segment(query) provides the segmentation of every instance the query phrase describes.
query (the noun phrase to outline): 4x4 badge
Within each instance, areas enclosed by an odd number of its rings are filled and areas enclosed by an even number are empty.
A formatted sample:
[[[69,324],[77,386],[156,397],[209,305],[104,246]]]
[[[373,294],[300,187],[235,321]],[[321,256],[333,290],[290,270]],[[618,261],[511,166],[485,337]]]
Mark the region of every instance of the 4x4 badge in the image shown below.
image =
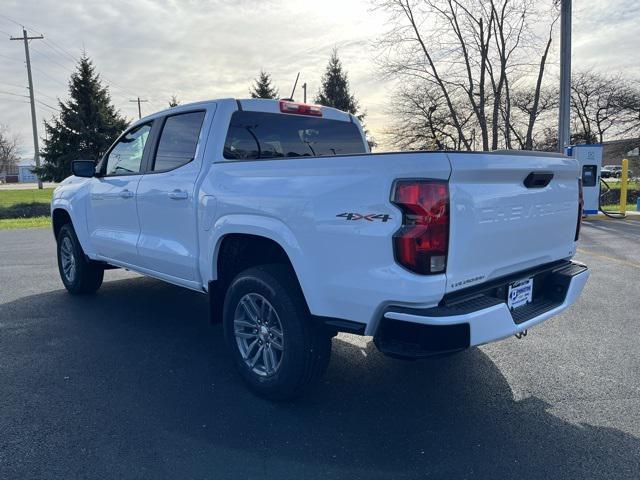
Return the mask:
[[[392,218],[389,214],[367,214],[365,215],[357,213],[350,212],[348,213],[342,213],[335,216],[344,218],[348,221],[364,220],[372,222],[375,220],[381,220],[382,222],[386,222]]]

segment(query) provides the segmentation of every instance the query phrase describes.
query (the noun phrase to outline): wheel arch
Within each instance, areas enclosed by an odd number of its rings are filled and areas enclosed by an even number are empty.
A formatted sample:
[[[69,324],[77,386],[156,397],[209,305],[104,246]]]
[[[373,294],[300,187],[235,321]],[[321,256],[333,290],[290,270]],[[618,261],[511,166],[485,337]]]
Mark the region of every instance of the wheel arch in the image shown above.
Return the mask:
[[[60,230],[64,224],[69,223],[73,224],[71,216],[67,210],[61,207],[57,207],[52,210],[51,216],[52,218],[52,225],[54,236],[57,239]]]
[[[83,206],[79,209],[74,207],[72,203],[63,199],[54,199],[51,212],[52,226],[53,233],[56,240],[61,227],[66,223],[70,223],[74,230],[84,252],[88,257],[94,259],[95,253],[91,244],[85,219],[85,211]]]
[[[308,306],[310,297],[306,294],[311,287],[304,285],[304,262],[301,257],[300,249],[291,232],[287,228],[285,237],[274,230],[265,227],[251,228],[248,223],[244,222],[236,228],[225,225],[224,232],[220,232],[211,251],[211,272],[208,282],[212,322],[221,320],[221,309],[228,286],[236,275],[245,269],[255,266],[271,264],[284,264],[289,268],[297,283]]]

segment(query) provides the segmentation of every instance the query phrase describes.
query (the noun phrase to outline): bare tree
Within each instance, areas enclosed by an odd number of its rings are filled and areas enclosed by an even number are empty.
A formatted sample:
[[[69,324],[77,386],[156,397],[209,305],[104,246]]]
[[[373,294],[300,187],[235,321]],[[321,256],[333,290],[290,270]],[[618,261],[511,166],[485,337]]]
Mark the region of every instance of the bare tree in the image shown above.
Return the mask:
[[[620,74],[611,75],[589,71],[584,71],[573,74],[572,81],[571,103],[574,133],[586,143],[591,143],[622,138],[626,136],[637,136],[640,132],[640,89]]]
[[[559,97],[557,89],[541,88],[522,88],[514,91],[510,102],[514,112],[508,123],[512,139],[516,142],[512,146],[525,150],[531,150],[539,147],[539,141],[544,142],[548,140],[539,138],[545,136],[544,127],[557,121],[556,117]],[[542,128],[535,128],[541,124]]]
[[[640,137],[640,81],[631,82],[626,80],[619,93],[618,100],[622,109],[622,113],[619,120],[619,126],[621,130],[620,136],[635,138]]]
[[[606,132],[614,127],[616,118],[621,111],[617,101],[617,93],[616,84],[620,79],[592,72],[581,72],[572,77],[571,94],[571,105],[574,118],[574,126],[578,127],[577,131],[582,132],[587,143],[592,143],[591,140],[602,142]]]
[[[452,99],[452,105],[458,116],[458,125],[453,122],[442,91],[436,86],[429,83],[418,84],[410,83],[400,88],[393,97],[392,107],[388,110],[393,121],[385,133],[391,144],[398,149],[419,150],[460,150],[467,149],[463,143],[463,138],[468,138],[472,149],[475,141],[475,131],[469,127],[475,115],[474,111],[464,97]],[[463,136],[459,135],[459,131],[463,131]]]
[[[374,4],[389,15],[392,27],[379,41],[379,46],[383,51],[381,66],[385,74],[402,80],[403,90],[400,97],[416,96],[414,104],[418,105],[438,94],[437,111],[446,111],[449,118],[447,133],[453,129],[458,138],[453,143],[466,150],[474,149],[474,136],[477,131],[482,149],[486,150],[512,146],[512,90],[528,83],[533,92],[530,114],[519,146],[532,145],[546,62],[552,41],[552,30],[557,18],[557,11],[550,2],[543,7],[533,0],[489,0],[481,3],[476,0],[374,0]],[[541,40],[537,33],[541,24],[548,26],[548,34]],[[469,107],[473,114],[470,119],[466,115]],[[424,116],[415,105],[414,113]]]
[[[19,147],[18,137],[10,134],[7,128],[0,125],[0,175],[4,178],[11,168],[18,164],[19,159],[18,155]]]

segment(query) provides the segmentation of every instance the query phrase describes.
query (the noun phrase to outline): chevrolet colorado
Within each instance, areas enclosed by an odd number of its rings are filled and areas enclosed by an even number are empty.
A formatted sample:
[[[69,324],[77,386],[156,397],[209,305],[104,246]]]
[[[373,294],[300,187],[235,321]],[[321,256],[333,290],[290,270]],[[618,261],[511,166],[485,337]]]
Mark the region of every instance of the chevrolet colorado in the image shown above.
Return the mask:
[[[571,261],[580,230],[581,192],[577,162],[562,155],[526,152],[417,152],[371,154],[361,127],[355,116],[331,108],[285,101],[224,99],[181,106],[143,118],[130,126],[99,161],[74,161],[72,174],[54,192],[51,208],[61,279],[70,294],[94,293],[101,285],[105,268],[122,267],[209,295],[212,321],[222,322],[225,338],[241,376],[256,393],[269,398],[288,398],[304,392],[320,378],[328,364],[332,336],[341,331],[371,336],[380,351],[393,357],[418,358],[453,352],[518,334],[567,308],[577,300],[590,273],[585,266]]]

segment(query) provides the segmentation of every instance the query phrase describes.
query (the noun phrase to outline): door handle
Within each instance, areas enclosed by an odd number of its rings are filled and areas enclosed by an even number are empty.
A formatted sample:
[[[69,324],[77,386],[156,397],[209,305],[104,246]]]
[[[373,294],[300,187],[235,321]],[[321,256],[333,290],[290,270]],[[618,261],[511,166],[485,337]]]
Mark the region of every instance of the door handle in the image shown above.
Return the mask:
[[[134,193],[126,189],[119,193],[119,196],[122,198],[132,198],[134,195]]]
[[[169,198],[177,200],[186,199],[188,198],[188,193],[185,191],[176,189],[172,191],[167,194]]]

